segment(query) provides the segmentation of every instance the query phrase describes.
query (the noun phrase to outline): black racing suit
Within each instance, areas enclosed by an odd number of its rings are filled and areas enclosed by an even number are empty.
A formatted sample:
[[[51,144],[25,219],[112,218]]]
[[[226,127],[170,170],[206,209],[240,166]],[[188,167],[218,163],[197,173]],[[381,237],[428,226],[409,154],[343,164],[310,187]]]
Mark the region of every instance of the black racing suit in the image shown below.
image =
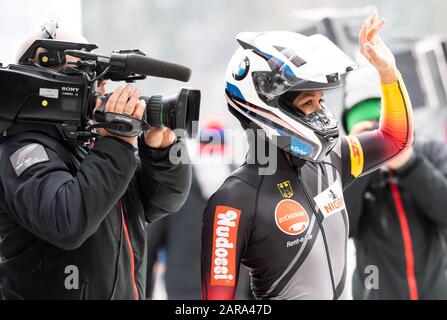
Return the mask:
[[[189,190],[191,175],[189,165],[175,165],[170,163],[168,156],[170,149],[158,150],[150,148],[139,138],[137,155],[133,146],[117,138],[107,137],[101,138],[91,150],[80,148],[68,149],[60,142],[43,133],[27,132],[7,137],[0,147],[0,297],[4,299],[145,299],[147,257],[144,222],[150,222],[178,210],[183,203]]]
[[[402,80],[400,79],[391,85],[382,85],[383,97],[383,111],[379,130],[360,135],[340,138],[336,147],[327,157],[324,163],[316,164],[292,159],[279,149],[276,174],[268,176],[258,175],[259,164],[245,164],[231,175],[210,200],[204,214],[202,240],[202,295],[204,299],[233,299],[238,276],[237,271],[241,262],[250,269],[254,296],[259,299],[339,299],[345,297],[346,253],[349,225],[342,192],[355,178],[375,170],[411,145],[413,137],[413,120],[410,102]],[[248,157],[248,163],[255,162]]]
[[[354,239],[356,247],[357,265],[353,277],[353,299],[447,299],[447,252],[446,243],[447,213],[447,146],[446,142],[428,141],[415,142],[415,151],[413,157],[400,169],[393,171],[380,170],[358,180],[346,190],[345,199],[350,221],[350,236]],[[372,274],[368,266],[376,266],[378,271],[376,285],[367,278]]]

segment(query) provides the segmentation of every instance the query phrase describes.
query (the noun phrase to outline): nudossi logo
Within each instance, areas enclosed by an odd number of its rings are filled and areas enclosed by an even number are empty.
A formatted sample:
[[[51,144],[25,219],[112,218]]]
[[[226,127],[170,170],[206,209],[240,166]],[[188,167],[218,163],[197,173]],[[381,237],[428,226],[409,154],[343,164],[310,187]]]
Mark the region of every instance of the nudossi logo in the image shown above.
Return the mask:
[[[236,268],[236,248],[238,227],[241,211],[227,206],[217,206],[215,212],[214,221],[213,248],[211,272],[211,285],[216,286],[235,286]]]

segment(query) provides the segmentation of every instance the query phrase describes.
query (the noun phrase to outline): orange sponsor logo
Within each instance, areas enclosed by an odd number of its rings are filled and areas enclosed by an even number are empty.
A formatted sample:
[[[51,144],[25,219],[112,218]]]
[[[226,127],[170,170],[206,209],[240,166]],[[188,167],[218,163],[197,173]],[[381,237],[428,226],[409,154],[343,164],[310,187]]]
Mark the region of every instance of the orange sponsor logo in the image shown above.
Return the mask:
[[[236,279],[236,248],[238,227],[241,211],[227,206],[217,206],[216,208],[214,222],[213,243],[211,269],[211,286],[234,286]]]
[[[275,220],[277,225],[280,230],[289,235],[293,235],[294,236],[299,235],[306,231],[309,225],[309,217],[306,211],[300,204],[293,200],[287,200],[282,201],[277,204],[275,211]]]

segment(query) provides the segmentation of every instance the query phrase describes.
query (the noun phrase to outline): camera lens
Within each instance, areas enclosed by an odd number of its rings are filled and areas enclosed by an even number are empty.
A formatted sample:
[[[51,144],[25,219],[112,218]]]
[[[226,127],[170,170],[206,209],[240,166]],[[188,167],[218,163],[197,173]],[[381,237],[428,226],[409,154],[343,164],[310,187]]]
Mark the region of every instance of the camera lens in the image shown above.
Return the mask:
[[[171,129],[181,129],[186,130],[188,135],[192,138],[193,134],[193,121],[198,121],[200,106],[200,91],[198,90],[182,89],[177,95],[169,97],[165,97],[161,95],[157,95],[150,97],[142,97],[145,101],[147,106],[146,115],[146,121],[153,127],[160,127],[165,126]]]

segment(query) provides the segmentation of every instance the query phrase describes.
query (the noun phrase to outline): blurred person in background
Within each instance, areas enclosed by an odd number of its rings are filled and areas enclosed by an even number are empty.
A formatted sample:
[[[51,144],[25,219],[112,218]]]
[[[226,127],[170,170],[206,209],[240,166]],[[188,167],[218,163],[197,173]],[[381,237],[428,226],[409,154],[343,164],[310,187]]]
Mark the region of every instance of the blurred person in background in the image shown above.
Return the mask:
[[[192,175],[192,183],[190,193],[184,205],[176,215],[147,225],[148,257],[147,298],[152,299],[155,295],[155,281],[157,276],[156,269],[157,263],[164,263],[164,281],[168,300],[201,300],[200,271],[200,256],[202,217],[207,201],[236,167],[230,163],[231,157],[230,143],[227,141],[232,137],[226,136],[224,130],[225,126],[222,119],[213,117],[204,121],[205,125],[200,133],[200,139],[198,144],[191,143],[190,150],[197,148],[197,157],[193,160]],[[239,289],[236,295],[237,299],[244,300],[251,299],[250,281],[247,269],[242,265],[239,283]],[[158,254],[161,250],[165,251],[163,255]],[[164,257],[163,262],[160,257]]]
[[[425,299],[447,299],[447,262],[446,239],[444,233],[447,226],[447,146],[445,142],[417,139],[413,146],[377,171],[355,181],[345,192],[345,198],[350,224],[350,235],[354,240],[356,249],[357,263],[353,276],[353,286],[352,290],[354,299]],[[345,131],[351,135],[358,135],[378,128],[381,109],[381,94],[376,71],[371,68],[365,68],[347,76],[346,84],[345,108],[342,115],[342,121]],[[371,275],[377,278],[372,280]]]

